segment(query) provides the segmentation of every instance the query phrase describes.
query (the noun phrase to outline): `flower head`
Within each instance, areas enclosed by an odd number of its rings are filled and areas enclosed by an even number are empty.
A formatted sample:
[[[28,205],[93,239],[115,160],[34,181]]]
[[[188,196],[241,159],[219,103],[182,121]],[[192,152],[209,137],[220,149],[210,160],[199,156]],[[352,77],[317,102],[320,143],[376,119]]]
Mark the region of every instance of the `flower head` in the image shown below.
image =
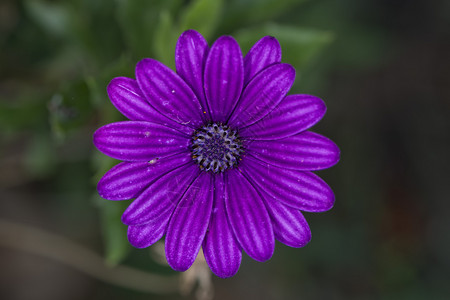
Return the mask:
[[[158,61],[145,58],[136,65],[136,80],[123,77],[113,78],[107,89],[111,101],[120,112],[130,120],[105,125],[94,133],[94,144],[104,154],[123,161],[106,173],[98,184],[99,195],[110,200],[122,200],[136,198],[123,213],[122,222],[128,226],[128,239],[133,246],[140,248],[148,247],[165,236],[165,250],[168,263],[174,270],[185,271],[192,265],[201,247],[208,265],[218,277],[234,276],[240,266],[242,249],[256,261],[266,261],[272,257],[276,239],[290,247],[302,247],[311,240],[310,229],[301,212],[321,212],[330,209],[334,202],[333,192],[326,183],[311,171],[326,169],[339,161],[339,149],[331,140],[307,130],[324,116],[326,108],[322,100],[310,95],[287,95],[294,81],[296,71],[288,64],[281,63],[281,50],[276,38],[267,36],[258,41],[244,58],[237,42],[231,36],[222,36],[210,47],[197,31],[189,30],[181,34],[176,47],[176,73]]]

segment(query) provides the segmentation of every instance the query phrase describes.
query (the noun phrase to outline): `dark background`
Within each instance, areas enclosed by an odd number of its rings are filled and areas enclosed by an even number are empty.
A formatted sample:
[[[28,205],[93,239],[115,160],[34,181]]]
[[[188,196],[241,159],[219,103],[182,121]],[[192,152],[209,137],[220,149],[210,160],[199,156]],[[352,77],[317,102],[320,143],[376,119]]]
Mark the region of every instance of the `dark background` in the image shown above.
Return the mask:
[[[99,126],[121,118],[107,99],[105,86],[115,76],[133,76],[135,63],[144,57],[154,57],[172,66],[176,37],[185,29],[194,27],[207,37],[210,44],[221,34],[235,35],[245,52],[251,44],[266,34],[275,35],[283,46],[283,61],[294,65],[298,71],[293,93],[312,93],[324,99],[328,107],[327,116],[313,129],[335,140],[343,154],[338,166],[319,172],[336,193],[336,205],[330,212],[306,215],[312,230],[313,240],[303,249],[293,249],[278,243],[273,258],[267,263],[258,263],[245,256],[238,274],[230,279],[211,278],[216,299],[446,299],[450,293],[450,162],[450,1],[326,0],[273,0],[218,1],[213,5],[207,1],[24,1],[2,0],[0,7],[0,299],[179,299],[178,291],[146,293],[137,288],[126,288],[108,279],[109,268],[124,265],[163,276],[179,275],[167,267],[157,263],[158,251],[130,249],[119,216],[127,204],[102,200],[96,195],[95,186],[99,176],[115,163],[97,152],[92,145],[92,133]],[[83,249],[94,255],[94,261],[105,259],[107,267],[91,264]],[[205,291],[209,285],[202,280],[196,291]],[[196,292],[191,291],[185,297],[195,300]],[[93,267],[86,275],[85,265]]]

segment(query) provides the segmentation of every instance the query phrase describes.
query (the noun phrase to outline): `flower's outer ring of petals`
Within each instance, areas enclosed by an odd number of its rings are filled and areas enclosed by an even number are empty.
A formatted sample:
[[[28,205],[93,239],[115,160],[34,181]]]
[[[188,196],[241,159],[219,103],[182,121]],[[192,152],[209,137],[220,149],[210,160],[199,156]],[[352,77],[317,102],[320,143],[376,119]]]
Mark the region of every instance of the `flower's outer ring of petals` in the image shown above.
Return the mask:
[[[279,63],[271,65],[257,74],[244,89],[241,97],[228,123],[231,126],[235,128],[240,128],[248,126],[258,121],[264,117],[280,103],[290,89],[295,79],[295,70],[291,65]]]
[[[152,245],[162,238],[166,231],[167,225],[169,221],[172,212],[171,210],[167,210],[151,222],[147,223],[143,225],[132,225],[128,227],[127,234],[128,239],[131,245],[137,248],[144,248],[148,247]]]
[[[269,198],[275,201],[279,201],[288,206],[301,210],[311,212],[321,212],[329,210],[333,207],[335,198],[332,190],[320,177],[311,172],[285,169],[278,167],[252,159],[252,157],[248,157],[245,161],[242,161],[241,167],[246,176],[250,178],[260,190],[264,191],[265,198]]]
[[[122,215],[122,222],[127,225],[141,225],[151,222],[168,211],[173,211],[176,205],[195,178],[198,176],[198,167],[189,163],[162,176],[152,183],[137,199],[132,202]]]
[[[311,95],[301,95],[289,95],[272,111],[264,118],[248,127],[241,129],[239,133],[240,137],[244,138],[260,140],[277,140],[297,134],[308,129],[318,122],[324,115],[326,111],[325,103],[319,98]]]
[[[206,61],[204,77],[204,83],[205,93],[212,120],[219,122],[225,123],[229,117],[237,103],[241,94],[243,86],[244,74],[243,59],[240,47],[236,40],[230,36],[222,36],[213,44],[210,50]]]
[[[190,86],[202,105],[202,110],[205,115],[208,110],[208,107],[204,93],[203,82],[203,73],[206,60],[209,49],[207,42],[201,34],[194,30],[187,30],[181,34],[178,40],[175,51],[175,63],[177,72],[184,81]]]
[[[274,230],[275,238],[282,243],[288,246],[298,248],[305,246],[311,239],[311,232],[308,224],[300,211],[285,205],[278,201],[270,199],[265,201],[270,216],[272,220],[272,225]]]
[[[162,114],[176,122],[194,128],[198,128],[203,124],[202,119],[202,106],[192,90],[182,78],[169,68],[163,64],[153,59],[146,58],[140,61],[136,67],[136,79],[143,94],[152,106]]]
[[[124,116],[133,121],[148,121],[176,129],[190,136],[192,133],[192,128],[185,126],[183,126],[164,116],[154,109],[144,97],[135,79],[124,77],[118,77],[113,79],[112,79],[107,88],[107,92],[112,103]]]
[[[203,243],[203,252],[206,261],[213,273],[222,278],[227,278],[235,275],[240,267],[242,256],[242,251],[240,246],[235,237],[228,220],[226,212],[225,203],[226,187],[224,181],[223,174],[215,176],[214,191],[214,205],[208,230]]]
[[[260,196],[247,179],[242,175],[238,169],[233,169],[226,172],[227,186],[227,197],[225,201],[228,218],[237,239],[239,243],[247,254],[252,258],[258,261],[266,261],[272,257],[275,245],[275,240],[271,221],[265,205]]]
[[[111,169],[102,177],[97,186],[98,193],[103,198],[110,200],[125,200],[135,198],[154,180],[163,174],[175,169],[180,166],[185,164],[192,160],[189,150],[172,156],[145,162],[123,162],[118,164]]]
[[[178,131],[162,125],[154,123],[141,121],[123,121],[105,125],[101,127],[94,133],[93,142],[96,147],[103,153],[113,158],[125,161],[150,161],[154,159],[169,156],[183,151],[188,148],[190,140],[183,134]]]
[[[279,43],[275,37],[269,36],[265,36],[258,41],[249,51],[244,58],[244,86],[259,72],[272,64],[281,62],[281,48]]]
[[[213,180],[212,175],[206,172],[202,172],[192,184],[183,196],[179,204],[176,208],[170,220],[167,230],[165,242],[165,251],[168,264],[175,270],[180,271],[186,271],[194,262],[200,249],[202,243],[207,229],[211,214],[213,202]]]
[[[299,134],[282,139],[273,141],[259,141],[257,140],[247,143],[247,153],[262,161],[272,165],[287,169],[311,171],[325,169],[334,165],[339,161],[340,151],[336,144],[329,139],[321,135],[308,131]]]

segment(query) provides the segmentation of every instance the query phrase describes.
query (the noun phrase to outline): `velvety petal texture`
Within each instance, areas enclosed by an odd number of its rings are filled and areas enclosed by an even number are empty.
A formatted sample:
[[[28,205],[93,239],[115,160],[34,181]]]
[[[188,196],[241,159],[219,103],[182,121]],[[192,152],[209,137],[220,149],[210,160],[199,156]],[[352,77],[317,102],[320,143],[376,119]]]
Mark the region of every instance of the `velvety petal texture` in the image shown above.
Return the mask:
[[[187,125],[194,128],[199,127],[202,123],[203,111],[200,103],[192,90],[182,78],[169,68],[156,60],[150,59],[143,59],[136,65],[136,79],[143,94],[152,106],[167,117],[183,125]]]
[[[181,271],[185,271],[193,264],[202,244],[208,226],[213,204],[213,179],[211,174],[203,172],[197,178],[190,186],[181,200],[171,218],[165,244],[165,250],[168,263],[174,270]]]
[[[311,127],[319,121],[324,115],[326,111],[326,107],[323,101],[316,97],[308,95],[290,95],[285,98],[278,106],[265,117],[259,121],[247,127],[240,130],[240,137],[245,138],[259,140],[276,140],[291,136],[301,132]]]
[[[203,113],[205,117],[208,111],[208,107],[204,93],[203,82],[203,75],[204,67],[209,49],[207,41],[197,32],[193,30],[187,30],[179,38],[176,46],[175,55],[176,70],[182,79],[191,87],[201,104]]]
[[[134,121],[150,121],[154,123],[161,124],[178,130],[185,133],[189,137],[192,133],[192,128],[185,126],[180,126],[179,124],[163,115],[154,109],[148,102],[143,95],[135,79],[123,77],[118,77],[113,79],[112,79],[107,88],[108,96],[115,107],[127,118]]]
[[[279,42],[273,37],[269,36],[265,36],[256,43],[249,51],[246,55],[244,59],[244,86],[259,72],[272,64],[281,62],[281,48]]]
[[[272,225],[266,208],[261,198],[249,181],[244,177],[238,169],[234,169],[227,172],[227,188],[226,209],[229,220],[238,241],[247,254],[252,258],[258,261],[265,261],[271,258],[274,250],[274,237]]]
[[[216,41],[211,48],[206,62],[204,78],[205,92],[212,120],[215,122],[225,123],[229,117],[237,102],[241,94],[243,83],[244,71],[242,54],[238,44],[231,36],[223,36]]]
[[[297,135],[274,141],[253,141],[248,144],[248,152],[257,159],[272,165],[284,168],[298,170],[319,170],[331,167],[339,161],[340,152],[338,147],[329,139],[313,132],[304,132]]]
[[[254,77],[245,88],[236,109],[228,122],[232,127],[239,128],[244,127],[252,124],[264,117],[281,102],[293,84],[295,77],[295,71],[292,66],[285,64],[276,64],[268,67]]]
[[[148,223],[157,218],[163,214],[173,211],[179,201],[183,195],[188,189],[192,182],[197,177],[199,172],[197,167],[189,164],[166,174],[156,180],[143,192],[130,205],[125,211],[122,216],[122,223],[129,225],[139,225]]]
[[[287,206],[277,201],[267,199],[265,203],[266,203],[272,222],[275,238],[287,246],[299,248],[305,246],[311,239],[311,231],[304,217],[300,211]]]
[[[279,201],[287,205],[300,210],[312,212],[321,212],[331,209],[334,203],[334,194],[328,185],[319,177],[311,172],[305,171],[291,170],[274,166],[270,164],[258,161],[249,157],[243,164],[242,168],[244,173],[258,186],[258,188],[266,193],[266,197]],[[278,180],[273,180],[274,177]]]
[[[225,202],[227,191],[223,176],[222,174],[215,177],[214,192],[214,205],[208,229],[203,244],[203,251],[206,261],[215,275],[224,278],[230,277],[236,274],[241,263],[242,255],[242,251],[240,246],[236,239],[227,217]]]
[[[184,152],[171,156],[144,162],[124,162],[120,163],[107,172],[98,183],[97,188],[100,196],[109,200],[125,200],[137,197],[153,180],[168,172],[188,163],[191,162],[190,152],[185,151]]]
[[[122,222],[128,226],[127,238],[135,248],[146,248],[165,237],[165,251],[168,264],[173,270],[186,271],[201,253],[214,274],[222,278],[230,277],[236,274],[241,264],[243,251],[254,260],[264,262],[273,256],[276,240],[292,247],[304,247],[311,239],[311,230],[302,212],[325,212],[333,207],[335,198],[331,188],[318,176],[312,172],[330,167],[338,162],[340,155],[338,147],[330,139],[307,130],[318,122],[326,113],[326,106],[320,98],[309,95],[287,95],[295,80],[295,71],[292,66],[281,62],[281,46],[274,37],[264,36],[243,56],[239,45],[232,36],[221,36],[210,47],[202,35],[194,30],[188,30],[181,35],[175,49],[176,72],[154,59],[146,58],[138,63],[135,70],[136,79],[121,77],[113,78],[107,88],[108,95],[115,107],[130,120],[103,125],[94,134],[93,141],[98,150],[111,157],[123,161],[112,168],[101,178],[97,186],[100,196],[109,200],[132,200],[122,216]]]
[[[150,222],[142,225],[132,225],[128,227],[127,236],[129,241],[134,247],[139,248],[144,248],[148,247],[152,245],[162,238],[166,231],[167,225],[169,221],[171,214],[172,210],[168,210],[158,216]]]
[[[189,139],[187,138],[178,131],[159,124],[149,122],[137,121],[124,121],[106,125],[98,129],[94,134],[94,144],[100,151],[109,156],[120,160],[131,161],[148,161],[172,155],[181,152],[186,151],[189,145]]]

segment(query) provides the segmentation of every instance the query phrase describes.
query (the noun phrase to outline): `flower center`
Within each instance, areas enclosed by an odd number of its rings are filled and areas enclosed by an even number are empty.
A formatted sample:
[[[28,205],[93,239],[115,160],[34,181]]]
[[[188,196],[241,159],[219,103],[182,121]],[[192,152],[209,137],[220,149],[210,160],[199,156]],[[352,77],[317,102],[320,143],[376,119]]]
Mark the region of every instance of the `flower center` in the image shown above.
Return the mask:
[[[216,173],[222,172],[237,165],[240,159],[240,155],[244,150],[236,131],[229,128],[229,126],[218,123],[211,123],[199,129],[193,134],[192,139],[191,151],[193,160],[197,163],[202,170],[209,171]]]

